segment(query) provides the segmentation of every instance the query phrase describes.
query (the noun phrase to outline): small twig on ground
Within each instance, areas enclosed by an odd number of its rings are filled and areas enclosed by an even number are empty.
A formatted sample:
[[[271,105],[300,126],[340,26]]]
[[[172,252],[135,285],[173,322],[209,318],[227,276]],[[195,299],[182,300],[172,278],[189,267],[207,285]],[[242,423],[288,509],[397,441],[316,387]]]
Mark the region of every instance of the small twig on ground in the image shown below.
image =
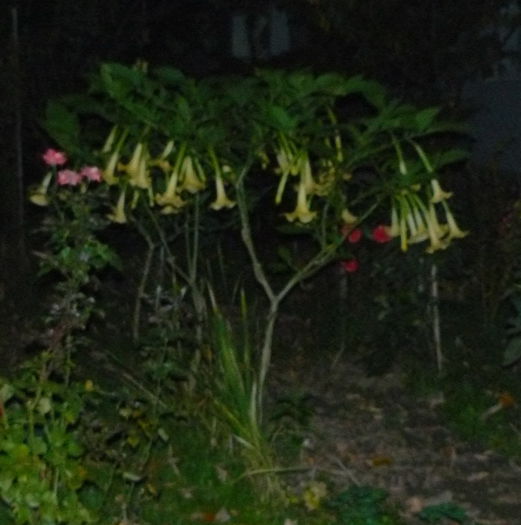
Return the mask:
[[[340,473],[340,475],[347,476],[354,484],[359,486],[361,484],[360,482],[354,474],[352,470],[353,469],[348,469],[344,464],[338,457],[334,456],[328,456],[328,459],[332,460],[335,463],[341,468]],[[337,472],[339,471],[334,471]]]

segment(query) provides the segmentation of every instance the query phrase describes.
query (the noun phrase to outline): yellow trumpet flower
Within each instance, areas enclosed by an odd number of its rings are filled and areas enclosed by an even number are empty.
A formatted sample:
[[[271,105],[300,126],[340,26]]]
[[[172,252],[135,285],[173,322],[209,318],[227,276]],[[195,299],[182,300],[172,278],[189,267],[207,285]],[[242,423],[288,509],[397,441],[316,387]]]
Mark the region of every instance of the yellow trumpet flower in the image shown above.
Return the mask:
[[[161,194],[156,194],[155,199],[156,203],[161,206],[170,206],[174,208],[179,208],[183,207],[187,203],[177,194],[177,187],[178,183],[179,175],[177,168],[173,168],[172,172],[166,188],[165,192]]]
[[[436,251],[446,249],[451,242],[441,238],[444,234],[442,226],[439,224],[434,207],[431,202],[428,212],[425,216],[427,224],[428,235],[430,240],[430,244],[426,251],[427,253],[431,254]]]
[[[194,194],[200,191],[205,188],[205,184],[199,177],[197,173],[203,170],[196,170],[194,166],[194,162],[191,156],[187,155],[183,160],[183,164],[181,170],[182,176],[181,185],[178,190],[180,192],[184,190],[188,191],[189,193]]]
[[[267,169],[268,166],[270,162],[270,160],[266,152],[267,151],[261,150],[257,152],[257,155],[261,161],[261,166],[263,170]]]
[[[283,176],[289,174],[291,170],[291,164],[288,156],[285,150],[281,149],[276,152],[276,157],[280,172]]]
[[[305,187],[306,194],[311,194],[315,192],[316,188],[316,184],[313,178],[311,167],[308,156],[303,154],[301,161],[301,167],[300,171],[302,178],[303,183]]]
[[[109,153],[112,149],[118,130],[118,126],[116,124],[111,130],[111,131],[105,142],[105,143],[102,149],[102,153]]]
[[[448,225],[439,223],[435,207],[431,202],[428,209],[429,222],[433,225],[436,232],[437,236],[441,238],[447,234],[448,230]]]
[[[148,162],[148,166],[151,167],[158,167],[162,172],[166,174],[170,173],[172,166],[168,160],[159,158],[158,158],[151,160]]]
[[[336,175],[335,170],[331,163],[326,163],[323,169],[318,175],[318,181],[319,182],[315,181],[314,194],[320,196],[327,196],[331,191],[334,186],[336,179]]]
[[[448,239],[458,238],[462,238],[468,235],[469,231],[462,231],[457,224],[455,219],[448,206],[444,201],[443,204],[444,209],[448,226]]]
[[[412,209],[413,221],[415,226],[413,231],[411,228],[410,236],[407,243],[412,244],[419,243],[429,239],[428,230],[426,226],[424,218],[419,208],[417,206]]]
[[[433,204],[441,202],[449,198],[453,195],[452,192],[447,192],[442,189],[439,182],[436,178],[432,178],[430,182],[431,183],[432,191],[433,192],[429,202],[433,203]]]
[[[407,232],[406,215],[405,211],[402,206],[400,210],[399,225],[398,227],[400,236],[400,247],[403,252],[406,252],[408,248]]]
[[[280,204],[287,183],[288,177],[292,173],[292,169],[293,162],[292,157],[289,156],[287,150],[282,148],[276,152],[276,157],[279,168],[277,171],[280,173],[281,177],[278,185],[276,194],[275,199],[275,204]]]
[[[39,187],[30,194],[29,199],[32,203],[41,206],[48,206],[49,202],[47,194],[49,186],[53,176],[53,172],[50,171],[46,174]]]
[[[180,207],[176,207],[169,205],[162,207],[159,213],[163,215],[167,215],[176,214],[180,213],[181,209]]]
[[[128,174],[130,184],[139,188],[146,189],[150,187],[150,182],[147,167],[148,156],[144,142],[139,142],[135,147],[131,158],[128,164],[120,164],[119,167]]]
[[[350,212],[348,208],[344,208],[344,209],[341,214],[341,218],[343,222],[349,225],[352,225],[357,223],[358,221],[358,217],[354,215]]]
[[[170,139],[165,146],[162,153],[160,154],[159,159],[164,160],[169,156],[172,151],[174,147],[174,140]]]
[[[298,187],[297,202],[296,208],[293,212],[284,214],[286,218],[289,222],[293,222],[296,220],[304,224],[311,222],[316,216],[316,212],[311,211],[308,206],[306,189],[305,188],[305,183],[302,176]]]
[[[389,234],[391,237],[400,236],[400,247],[401,251],[406,252],[408,249],[407,222],[407,216],[410,211],[410,205],[406,197],[407,191],[403,190],[398,194],[396,196],[391,211],[391,225],[389,229]]]
[[[119,156],[119,151],[115,150],[111,155],[109,159],[105,168],[103,169],[102,174],[103,180],[109,185],[113,185],[117,183],[117,179],[115,175],[116,171],[116,168],[118,164]]]
[[[223,208],[232,208],[236,203],[228,198],[226,194],[223,180],[220,172],[216,172],[215,180],[216,190],[216,199],[210,204],[210,208],[217,211]]]
[[[400,234],[400,230],[398,212],[395,203],[393,203],[391,211],[391,225],[389,230],[389,234],[392,238],[396,237]]]
[[[151,183],[147,164],[147,160],[146,156],[142,156],[140,160],[139,167],[136,179],[131,178],[129,182],[135,186],[142,189],[147,189],[151,187]]]
[[[128,222],[125,212],[126,188],[123,188],[120,193],[116,206],[113,209],[111,213],[106,217],[111,221],[119,224],[124,224]]]

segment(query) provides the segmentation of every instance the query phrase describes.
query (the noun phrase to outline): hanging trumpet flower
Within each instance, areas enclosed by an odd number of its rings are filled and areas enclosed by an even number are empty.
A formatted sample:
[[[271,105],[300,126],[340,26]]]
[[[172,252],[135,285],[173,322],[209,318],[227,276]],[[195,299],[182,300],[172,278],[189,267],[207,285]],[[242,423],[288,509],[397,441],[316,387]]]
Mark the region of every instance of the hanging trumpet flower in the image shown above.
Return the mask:
[[[413,206],[409,214],[407,222],[408,222],[410,234],[407,240],[408,243],[411,244],[419,243],[425,241],[429,238],[428,231],[425,219],[418,206]]]
[[[122,188],[116,205],[113,209],[111,213],[107,215],[107,218],[113,222],[120,224],[124,224],[128,222],[125,211],[126,188]]]
[[[456,238],[462,238],[468,235],[469,231],[462,231],[457,224],[455,219],[449,208],[448,204],[444,200],[442,203],[445,212],[448,228],[448,239],[450,240]]]
[[[115,175],[119,159],[119,151],[115,150],[111,155],[105,167],[102,172],[103,180],[109,185],[114,185],[117,183],[117,179]]]
[[[159,157],[160,160],[166,160],[173,150],[174,146],[174,140],[170,139],[165,146],[162,152]]]
[[[29,197],[30,201],[34,204],[41,206],[48,206],[49,202],[47,194],[49,186],[53,176],[53,172],[50,171],[46,174],[39,187],[32,192]]]
[[[177,192],[177,187],[179,179],[179,172],[176,164],[173,169],[169,179],[164,193],[160,194],[156,194],[155,199],[156,203],[161,206],[169,206],[176,209],[182,208],[186,203],[179,195]]]
[[[113,147],[118,131],[118,126],[114,125],[102,148],[101,152],[106,154],[112,151]]]
[[[415,195],[418,205],[417,207],[425,222],[428,238],[430,243],[426,251],[428,253],[433,253],[436,251],[446,249],[450,243],[445,237],[447,230],[447,226],[439,222],[435,206],[432,202],[429,202],[427,206],[423,203],[419,197]]]
[[[112,151],[102,172],[102,176],[105,183],[109,185],[113,185],[117,184],[118,180],[116,176],[120,157],[121,148],[128,134],[128,130],[123,130],[114,149],[114,146],[119,130],[118,126],[114,126],[106,140],[101,153],[107,154]]]
[[[219,210],[223,208],[230,208],[234,207],[236,203],[228,198],[225,191],[224,184],[220,171],[215,173],[216,195],[216,199],[209,206],[214,210]]]
[[[165,214],[174,213],[173,210],[177,210],[185,206],[186,202],[179,195],[180,192],[178,187],[180,176],[181,167],[183,164],[185,158],[186,144],[184,144],[179,148],[174,166],[171,170],[167,183],[165,191],[161,194],[156,194],[155,201],[159,206],[168,207],[166,211],[162,210]]]
[[[275,204],[280,204],[284,192],[290,175],[297,175],[301,172],[302,166],[302,157],[307,154],[304,151],[298,152],[296,145],[287,137],[284,134],[280,133],[278,139],[279,144],[276,150],[276,155],[278,166],[277,172],[279,172],[281,177],[277,189],[275,200]]]
[[[206,185],[201,179],[199,174],[202,173],[202,169],[199,163],[195,159],[195,166],[194,161],[190,155],[187,155],[183,161],[181,169],[181,177],[180,186],[178,190],[179,192],[186,191],[192,194],[194,194],[204,189]]]
[[[402,251],[407,251],[409,244],[418,243],[430,239],[432,249],[442,249],[441,238],[443,235],[443,229],[439,224],[433,207],[432,210],[425,205],[414,189],[411,191],[404,188],[394,200],[391,212],[391,226],[389,232],[391,236],[400,236],[400,245]]]
[[[400,230],[398,213],[396,208],[396,204],[393,199],[391,210],[391,225],[389,230],[389,234],[392,238],[396,237],[400,234]]]
[[[275,199],[275,204],[280,204],[287,183],[288,177],[291,171],[290,162],[288,158],[288,155],[285,150],[281,149],[276,154],[278,164],[281,178],[278,185],[276,194]]]
[[[176,207],[169,205],[162,207],[159,213],[162,215],[168,215],[177,214],[181,212],[181,207]]]
[[[284,214],[286,218],[289,222],[293,222],[296,220],[304,224],[311,222],[315,217],[317,213],[309,209],[305,182],[302,174],[300,180],[298,187],[297,194],[297,204],[295,209],[293,212]]]
[[[150,188],[151,184],[147,167],[148,153],[145,145],[143,142],[139,142],[135,147],[131,159],[127,165],[120,163],[118,166],[119,169],[126,172],[129,178],[129,183],[133,186],[143,189],[147,189]]]
[[[315,193],[317,186],[313,178],[310,161],[307,153],[303,153],[300,159],[300,171],[305,190],[307,194],[311,194]]]
[[[435,204],[436,203],[442,202],[449,198],[453,195],[452,192],[447,192],[442,189],[439,182],[436,178],[432,178],[430,182],[432,190],[432,195],[430,199],[431,203]]]
[[[409,204],[406,198],[406,191],[402,191],[400,195],[397,197],[396,204],[398,208],[396,212],[397,216],[397,223],[394,227],[400,237],[400,247],[403,252],[407,251],[408,247],[407,217],[409,210]],[[391,213],[391,226],[390,230],[393,231],[393,218]]]
[[[210,208],[217,211],[223,208],[230,208],[234,207],[236,203],[228,198],[225,191],[223,176],[225,173],[229,178],[232,174],[232,168],[228,165],[221,165],[213,148],[211,146],[208,150],[209,158],[214,170],[215,178],[215,185],[216,197],[214,201],[210,204]]]

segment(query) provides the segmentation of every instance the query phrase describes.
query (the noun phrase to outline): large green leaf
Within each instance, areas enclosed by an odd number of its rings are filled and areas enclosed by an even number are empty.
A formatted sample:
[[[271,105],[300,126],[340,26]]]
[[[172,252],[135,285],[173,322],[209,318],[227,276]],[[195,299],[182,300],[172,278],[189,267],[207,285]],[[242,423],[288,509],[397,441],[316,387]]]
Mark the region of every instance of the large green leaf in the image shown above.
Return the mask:
[[[69,154],[74,154],[78,152],[80,148],[80,127],[77,115],[68,109],[65,105],[58,101],[49,101],[46,108],[45,119],[42,123],[42,125],[46,131],[58,145],[62,148]]]
[[[295,129],[297,121],[293,116],[291,116],[285,108],[279,105],[273,104],[269,104],[266,108],[266,115],[268,124],[279,130],[283,132],[289,132]]]
[[[426,108],[420,111],[416,112],[415,117],[415,121],[417,125],[419,131],[424,131],[432,125],[440,111],[440,108],[436,107],[432,107],[430,108]]]
[[[377,82],[364,79],[361,75],[357,75],[346,80],[341,95],[355,94],[359,94],[365,97],[367,101],[376,107],[381,108],[385,106],[386,98],[386,93],[384,88]]]

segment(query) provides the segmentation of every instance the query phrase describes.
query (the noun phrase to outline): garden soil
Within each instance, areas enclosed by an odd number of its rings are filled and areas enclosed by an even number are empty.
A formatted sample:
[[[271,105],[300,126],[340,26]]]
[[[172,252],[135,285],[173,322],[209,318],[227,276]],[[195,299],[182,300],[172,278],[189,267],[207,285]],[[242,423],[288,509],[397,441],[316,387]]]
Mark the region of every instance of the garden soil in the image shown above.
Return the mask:
[[[314,479],[326,479],[337,490],[345,490],[354,485],[377,487],[387,491],[390,501],[398,505],[407,524],[420,524],[416,514],[427,506],[452,503],[464,509],[472,521],[484,525],[521,525],[521,464],[496,452],[462,440],[447,428],[440,413],[444,398],[439,394],[424,398],[417,397],[404,387],[403,373],[396,369],[377,377],[368,377],[360,366],[344,358],[339,360],[333,367],[318,355],[314,357],[300,355],[275,360],[272,378],[272,393],[279,398],[298,395],[309,400],[309,407],[312,415],[301,444],[300,463],[309,469],[297,481],[302,486]],[[447,519],[446,524],[456,523]]]

